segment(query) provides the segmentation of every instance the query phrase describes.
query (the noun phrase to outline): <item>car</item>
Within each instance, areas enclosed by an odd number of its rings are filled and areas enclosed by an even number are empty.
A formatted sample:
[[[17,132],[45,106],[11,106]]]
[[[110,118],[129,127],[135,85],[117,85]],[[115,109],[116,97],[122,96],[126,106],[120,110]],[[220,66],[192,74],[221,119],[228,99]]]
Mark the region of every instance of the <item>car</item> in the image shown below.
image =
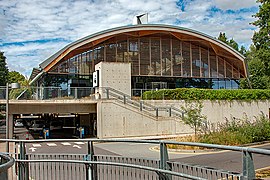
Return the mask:
[[[23,120],[21,119],[17,119],[15,122],[14,126],[17,127],[24,127]]]
[[[44,121],[42,120],[34,120],[32,124],[29,128],[29,130],[35,131],[39,131],[43,130],[44,125]]]

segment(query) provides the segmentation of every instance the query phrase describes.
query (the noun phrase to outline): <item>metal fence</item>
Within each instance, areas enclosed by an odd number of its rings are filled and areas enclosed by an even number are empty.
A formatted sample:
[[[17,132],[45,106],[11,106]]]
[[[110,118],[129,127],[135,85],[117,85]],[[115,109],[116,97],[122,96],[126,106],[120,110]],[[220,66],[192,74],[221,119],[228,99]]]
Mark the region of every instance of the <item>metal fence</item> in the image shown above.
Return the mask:
[[[253,154],[257,154],[270,155],[270,150],[254,148],[216,145],[210,144],[183,142],[166,141],[154,140],[134,140],[96,139],[92,140],[88,139],[65,139],[64,142],[82,142],[86,143],[86,152],[82,154],[74,154],[66,153],[52,154],[49,152],[41,154],[33,153],[26,151],[27,144],[32,143],[57,142],[61,142],[64,140],[55,139],[53,140],[7,140],[11,143],[16,143],[15,147],[19,147],[19,149],[15,150],[16,170],[17,175],[20,180],[31,179],[49,180],[54,179],[72,180],[77,179],[81,180],[86,179],[96,179],[100,180],[111,179],[119,180],[152,179],[166,180],[169,179],[173,180],[184,179],[254,179],[255,177]],[[194,146],[226,150],[237,151],[242,153],[242,159],[237,160],[242,163],[242,172],[232,172],[211,167],[189,164],[177,161],[172,161],[169,157],[167,147],[168,144]],[[152,159],[132,157],[126,157],[115,155],[107,155],[95,154],[94,149],[95,144],[101,142],[142,143],[148,143],[155,145],[159,145],[159,159]],[[7,141],[2,139],[2,142]]]

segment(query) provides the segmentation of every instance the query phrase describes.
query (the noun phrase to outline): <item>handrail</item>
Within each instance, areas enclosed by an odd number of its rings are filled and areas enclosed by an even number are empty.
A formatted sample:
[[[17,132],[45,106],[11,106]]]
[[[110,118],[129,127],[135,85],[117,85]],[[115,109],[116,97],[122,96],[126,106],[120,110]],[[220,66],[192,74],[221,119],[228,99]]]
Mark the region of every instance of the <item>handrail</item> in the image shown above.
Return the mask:
[[[0,173],[5,172],[11,167],[13,166],[15,162],[14,158],[6,154],[2,153],[0,153],[0,157],[4,159],[6,162],[4,164],[0,164]]]
[[[184,113],[184,112],[172,106],[165,106],[167,107],[161,106],[154,106],[151,104],[144,102],[146,101],[140,100],[136,100],[132,99],[132,97],[128,95],[113,88],[109,87],[101,87],[107,91],[109,90],[109,93],[111,96],[120,98],[124,100],[124,103],[128,102],[128,99],[130,102],[131,100],[131,104],[135,105],[141,109],[147,109],[149,112],[150,110],[154,111],[158,109],[159,110],[172,111],[172,110],[176,112],[173,113],[176,114],[178,117],[182,117]],[[132,103],[132,102],[136,102],[138,104]],[[114,92],[114,93],[111,93],[111,91]],[[117,94],[114,94],[115,92]],[[170,113],[169,113],[170,115],[172,114]],[[158,114],[155,115],[158,116]]]

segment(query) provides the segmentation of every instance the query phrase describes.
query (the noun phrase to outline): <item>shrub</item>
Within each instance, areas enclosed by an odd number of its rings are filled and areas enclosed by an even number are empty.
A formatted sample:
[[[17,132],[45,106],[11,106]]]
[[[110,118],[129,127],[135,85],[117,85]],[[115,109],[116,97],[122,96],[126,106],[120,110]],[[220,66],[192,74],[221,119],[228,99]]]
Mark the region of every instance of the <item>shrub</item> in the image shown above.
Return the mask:
[[[254,121],[251,121],[247,119],[232,119],[229,123],[228,121],[220,126],[220,127],[219,131],[212,132],[208,132],[208,133],[200,136],[199,138],[199,142],[206,143],[216,144],[231,145],[238,145],[245,144],[270,140],[270,120],[262,114],[262,115],[256,117]]]
[[[220,89],[222,90],[202,89],[179,88],[177,89],[169,89],[154,91],[147,91],[143,93],[143,99],[149,99],[158,100],[162,99],[187,100],[243,100],[247,101],[254,100],[269,100],[270,98],[270,89],[265,90],[257,89],[244,89],[230,90]]]

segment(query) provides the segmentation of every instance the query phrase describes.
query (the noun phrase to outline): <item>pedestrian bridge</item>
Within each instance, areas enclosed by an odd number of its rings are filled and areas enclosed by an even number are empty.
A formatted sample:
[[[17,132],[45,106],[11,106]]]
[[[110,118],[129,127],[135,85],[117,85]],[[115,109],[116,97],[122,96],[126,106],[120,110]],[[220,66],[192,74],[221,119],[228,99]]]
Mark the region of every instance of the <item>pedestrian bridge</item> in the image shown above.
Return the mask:
[[[61,139],[47,140],[9,140],[1,139],[0,142],[9,142],[11,152],[4,154],[0,154],[1,159],[0,170],[1,180],[7,177],[24,180],[27,179],[37,179],[41,180],[50,179],[63,179],[67,180],[80,179],[121,179],[125,180],[132,179],[160,179],[165,180],[174,179],[172,180],[181,179],[255,179],[254,153],[268,158],[270,154],[270,150],[256,148],[228,146],[198,143],[155,140],[110,139],[64,139],[65,142],[80,142],[86,145],[85,151],[76,153],[69,153],[62,149],[57,153],[44,152],[42,153],[36,153],[29,151],[29,143],[56,142],[64,142]],[[233,151],[238,152],[243,155],[235,161],[242,162],[241,171],[232,171],[194,164],[189,164],[170,159],[167,147],[170,144],[179,145],[194,146],[206,148]],[[106,153],[99,154],[95,152],[96,143],[117,142],[132,143],[136,146],[136,143],[146,143],[158,146],[159,158],[157,159],[142,158],[143,155],[139,156],[125,157],[117,155],[106,154]],[[221,163],[226,157],[218,162]],[[239,169],[236,166],[231,168]],[[7,170],[9,168],[12,170]]]

